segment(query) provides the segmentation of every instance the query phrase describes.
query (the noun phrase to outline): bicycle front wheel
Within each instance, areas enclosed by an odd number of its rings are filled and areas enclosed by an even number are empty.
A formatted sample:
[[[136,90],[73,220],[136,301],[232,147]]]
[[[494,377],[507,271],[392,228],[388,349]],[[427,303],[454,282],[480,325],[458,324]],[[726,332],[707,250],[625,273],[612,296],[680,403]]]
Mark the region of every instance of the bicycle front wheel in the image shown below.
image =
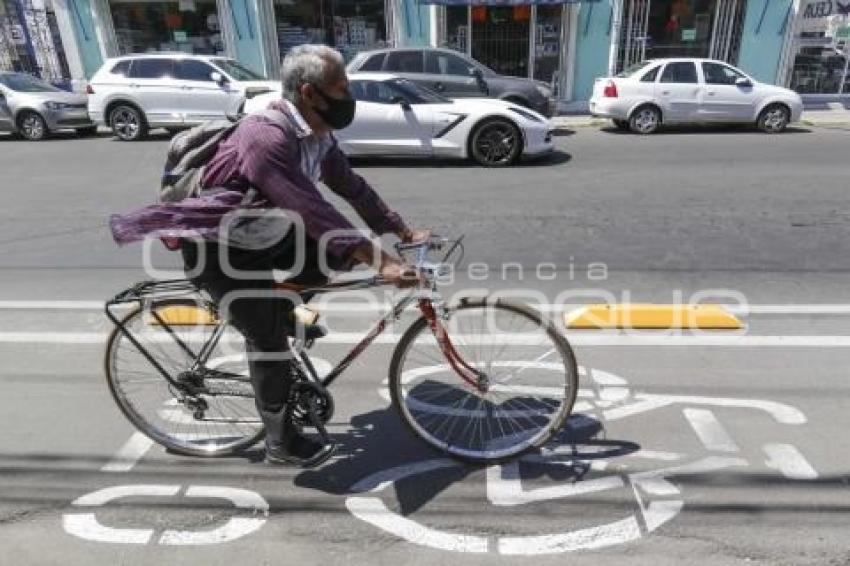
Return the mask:
[[[487,386],[482,390],[463,380],[452,363],[447,360],[425,317],[420,318],[405,332],[394,353],[390,369],[389,382],[392,399],[403,420],[415,434],[434,447],[459,459],[480,462],[496,462],[510,459],[541,446],[559,431],[570,414],[577,394],[578,374],[574,355],[568,342],[555,326],[536,311],[526,306],[501,300],[469,298],[449,309],[447,318],[440,320],[453,348],[467,366],[486,376]]]

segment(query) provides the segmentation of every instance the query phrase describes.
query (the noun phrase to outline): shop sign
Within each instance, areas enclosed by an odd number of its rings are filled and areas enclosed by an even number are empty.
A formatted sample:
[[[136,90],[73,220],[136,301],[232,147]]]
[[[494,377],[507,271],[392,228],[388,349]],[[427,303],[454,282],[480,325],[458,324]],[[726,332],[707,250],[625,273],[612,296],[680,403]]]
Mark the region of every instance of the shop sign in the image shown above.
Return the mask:
[[[850,0],[845,3],[843,3],[838,0],[817,0],[807,4],[802,15],[804,19],[814,19],[827,18],[831,16],[842,16],[847,17],[850,13]]]
[[[850,39],[850,26],[844,26],[837,29],[835,36],[838,39]]]

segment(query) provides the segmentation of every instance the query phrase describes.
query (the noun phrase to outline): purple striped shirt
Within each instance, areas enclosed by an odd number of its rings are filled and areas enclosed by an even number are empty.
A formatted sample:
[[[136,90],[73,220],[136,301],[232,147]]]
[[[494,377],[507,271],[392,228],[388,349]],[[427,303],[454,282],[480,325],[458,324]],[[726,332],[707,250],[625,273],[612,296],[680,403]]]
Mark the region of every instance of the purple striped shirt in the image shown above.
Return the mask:
[[[120,243],[137,240],[149,234],[178,235],[183,231],[209,233],[221,217],[240,206],[240,195],[249,187],[254,186],[271,206],[298,213],[303,221],[307,235],[317,241],[330,230],[354,230],[353,225],[330,203],[322,195],[312,180],[301,169],[301,140],[314,134],[294,117],[282,101],[270,105],[290,118],[292,128],[280,128],[264,116],[254,115],[246,117],[229,138],[220,144],[215,154],[205,167],[202,184],[205,188],[222,187],[232,190],[171,203],[153,205],[124,216],[114,216],[111,220],[114,238]],[[321,161],[321,179],[331,190],[349,203],[376,234],[400,231],[405,227],[401,217],[387,206],[365,179],[352,171],[345,156],[334,140]],[[327,245],[329,253],[345,263],[349,263],[353,250],[369,243],[365,236],[352,234],[331,239]]]

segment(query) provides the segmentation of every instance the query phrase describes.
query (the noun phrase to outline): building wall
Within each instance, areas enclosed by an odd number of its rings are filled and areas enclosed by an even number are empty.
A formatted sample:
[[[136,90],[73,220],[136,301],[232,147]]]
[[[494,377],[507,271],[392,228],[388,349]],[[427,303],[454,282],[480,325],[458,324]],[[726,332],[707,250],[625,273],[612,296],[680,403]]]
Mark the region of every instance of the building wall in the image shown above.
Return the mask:
[[[596,77],[605,76],[608,72],[611,49],[614,9],[609,0],[599,2],[585,2],[580,5],[578,19],[576,27],[576,45],[572,96],[573,100],[588,100],[591,96],[594,82]]]
[[[60,26],[60,32],[64,48],[69,60],[69,65],[75,86],[80,82],[92,76],[103,63],[104,57],[99,40],[92,7],[90,0],[54,0],[54,6]]]
[[[787,28],[792,25],[793,9],[793,0],[748,0],[747,3],[738,66],[761,82],[773,83],[777,80],[781,55],[785,45]]]
[[[418,0],[396,0],[391,2],[396,29],[397,45],[402,46],[427,46],[431,44],[431,16],[432,10],[430,5],[420,3]]]

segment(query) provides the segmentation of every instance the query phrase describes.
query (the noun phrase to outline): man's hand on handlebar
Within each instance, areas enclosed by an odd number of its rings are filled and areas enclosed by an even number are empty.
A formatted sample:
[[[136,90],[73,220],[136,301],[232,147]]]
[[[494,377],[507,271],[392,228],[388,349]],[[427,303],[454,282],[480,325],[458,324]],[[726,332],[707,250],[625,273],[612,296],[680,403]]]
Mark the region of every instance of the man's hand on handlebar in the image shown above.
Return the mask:
[[[431,229],[413,229],[405,228],[398,233],[399,238],[405,243],[418,242],[424,241],[431,237]]]
[[[383,254],[380,267],[378,273],[379,277],[388,283],[395,285],[400,288],[411,287],[417,285],[420,281],[419,274],[415,268],[386,254]]]

